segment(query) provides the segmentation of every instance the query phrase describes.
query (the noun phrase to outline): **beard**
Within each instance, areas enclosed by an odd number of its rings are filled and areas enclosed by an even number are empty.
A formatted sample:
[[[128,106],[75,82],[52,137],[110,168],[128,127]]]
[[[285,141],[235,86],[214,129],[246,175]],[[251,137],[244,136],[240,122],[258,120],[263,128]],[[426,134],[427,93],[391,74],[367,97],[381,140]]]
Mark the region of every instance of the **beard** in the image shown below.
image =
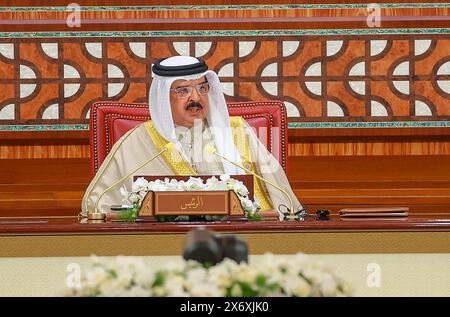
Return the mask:
[[[190,103],[186,106],[185,110],[189,110],[195,108],[200,109],[198,110],[202,110],[203,108],[203,106],[198,102],[194,101]]]

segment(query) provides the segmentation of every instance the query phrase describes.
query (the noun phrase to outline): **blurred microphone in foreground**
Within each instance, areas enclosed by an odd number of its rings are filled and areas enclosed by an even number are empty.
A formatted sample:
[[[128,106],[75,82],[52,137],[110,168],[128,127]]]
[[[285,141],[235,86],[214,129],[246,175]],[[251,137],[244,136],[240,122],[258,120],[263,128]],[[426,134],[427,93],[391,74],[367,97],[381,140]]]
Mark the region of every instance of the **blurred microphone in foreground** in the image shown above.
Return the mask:
[[[248,247],[246,242],[234,235],[229,234],[225,235],[215,233],[204,228],[197,228],[188,232],[184,245],[183,258],[186,260],[194,260],[205,265],[214,265],[226,258],[232,259],[238,263],[243,262],[248,262]]]

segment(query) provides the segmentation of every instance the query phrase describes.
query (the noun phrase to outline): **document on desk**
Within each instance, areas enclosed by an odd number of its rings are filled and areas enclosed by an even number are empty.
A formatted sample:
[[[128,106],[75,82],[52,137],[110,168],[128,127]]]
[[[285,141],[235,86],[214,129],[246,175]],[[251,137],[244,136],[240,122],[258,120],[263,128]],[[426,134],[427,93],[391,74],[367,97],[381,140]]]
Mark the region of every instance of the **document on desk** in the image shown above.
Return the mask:
[[[385,219],[398,218],[403,218],[408,216],[409,208],[407,207],[369,207],[365,208],[344,208],[339,211],[339,215],[341,218],[352,219],[363,219],[367,218],[372,219],[372,218],[377,219],[381,218]]]
[[[48,221],[44,220],[0,220],[0,224],[9,224],[7,225],[14,224],[20,224],[18,225],[27,224],[37,224],[48,223]]]

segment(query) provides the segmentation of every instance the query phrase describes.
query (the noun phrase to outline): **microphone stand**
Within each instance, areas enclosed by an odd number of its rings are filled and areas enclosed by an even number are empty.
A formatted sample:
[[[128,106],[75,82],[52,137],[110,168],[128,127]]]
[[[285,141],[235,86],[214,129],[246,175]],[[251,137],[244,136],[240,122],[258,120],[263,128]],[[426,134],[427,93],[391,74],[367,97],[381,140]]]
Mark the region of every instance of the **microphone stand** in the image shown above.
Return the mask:
[[[271,185],[282,192],[288,199],[290,204],[290,208],[289,213],[288,215],[283,215],[289,220],[295,220],[299,219],[299,216],[295,214],[294,209],[292,198],[290,196],[286,191],[277,185],[270,181],[258,175],[252,171],[244,167],[237,164],[231,160],[217,152],[217,150],[213,147],[209,147],[208,150],[211,154],[214,154],[218,156],[237,167],[243,170],[261,180]]]
[[[136,172],[156,158],[169,149],[173,148],[173,144],[171,143],[167,143],[162,150],[149,159],[143,163],[138,167],[126,175],[115,182],[103,191],[99,196],[96,201],[94,212],[93,214],[89,214],[88,216],[89,218],[89,215],[97,215],[93,218],[99,217],[98,214],[103,214],[98,211],[98,206],[101,199],[108,191],[121,182]],[[103,218],[104,220],[104,215]]]

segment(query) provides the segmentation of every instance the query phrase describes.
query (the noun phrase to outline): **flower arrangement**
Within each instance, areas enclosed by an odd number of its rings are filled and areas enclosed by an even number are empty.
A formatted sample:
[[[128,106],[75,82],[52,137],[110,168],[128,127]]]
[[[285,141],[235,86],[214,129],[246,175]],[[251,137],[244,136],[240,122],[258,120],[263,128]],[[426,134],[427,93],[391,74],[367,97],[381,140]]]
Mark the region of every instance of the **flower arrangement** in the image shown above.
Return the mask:
[[[124,186],[120,188],[120,192],[123,198],[123,202],[133,206],[120,215],[123,220],[136,218],[138,211],[145,196],[148,191],[203,191],[226,190],[233,190],[237,195],[248,219],[257,220],[261,219],[257,213],[261,207],[257,201],[253,201],[249,199],[249,191],[243,182],[235,179],[224,173],[218,178],[214,176],[207,179],[205,183],[201,178],[191,177],[186,181],[166,178],[162,180],[149,181],[142,177],[138,178],[133,182],[131,192]]]
[[[319,262],[312,261],[305,254],[300,253],[290,257],[284,256],[278,256],[268,253],[263,256],[262,260],[250,265],[243,262],[239,264],[232,260],[226,259],[213,267],[204,267],[199,263],[191,260],[187,261],[182,260],[165,263],[162,269],[152,270],[147,266],[142,258],[119,256],[111,260],[93,256],[91,266],[82,277],[81,282],[78,288],[67,288],[63,294],[67,296],[155,296],[159,297],[170,296],[182,297],[189,296],[213,297],[272,296],[293,296],[297,297],[314,296],[350,296],[352,292],[348,285],[344,282],[334,273],[333,269]]]

